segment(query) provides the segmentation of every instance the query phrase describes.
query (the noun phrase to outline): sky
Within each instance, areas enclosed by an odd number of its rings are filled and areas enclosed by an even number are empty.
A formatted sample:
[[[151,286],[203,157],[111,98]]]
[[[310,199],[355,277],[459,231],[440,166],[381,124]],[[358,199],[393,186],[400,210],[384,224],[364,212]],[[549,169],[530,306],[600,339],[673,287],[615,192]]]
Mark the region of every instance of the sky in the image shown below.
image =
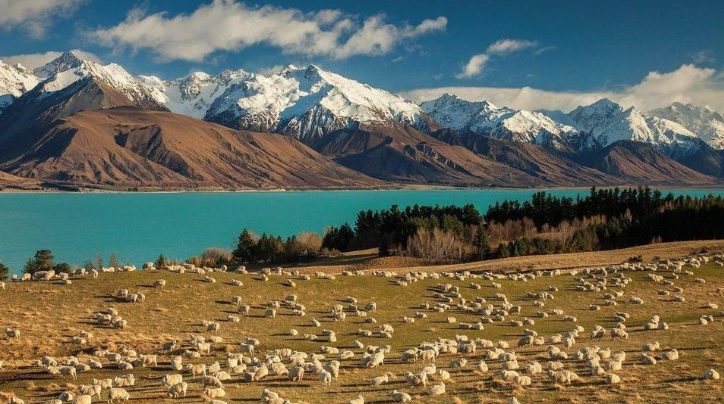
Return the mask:
[[[605,97],[646,110],[676,101],[691,102],[724,112],[724,0],[688,2],[663,0],[555,1],[465,1],[395,0],[337,1],[317,0],[256,2],[236,0],[0,0],[0,60],[35,65],[64,50],[81,49],[89,59],[119,63],[133,74],[152,74],[169,80],[199,70],[214,74],[229,68],[268,73],[288,64],[303,65],[313,63],[342,75],[422,102],[448,92],[470,100],[487,99],[497,104],[520,108],[570,109]]]

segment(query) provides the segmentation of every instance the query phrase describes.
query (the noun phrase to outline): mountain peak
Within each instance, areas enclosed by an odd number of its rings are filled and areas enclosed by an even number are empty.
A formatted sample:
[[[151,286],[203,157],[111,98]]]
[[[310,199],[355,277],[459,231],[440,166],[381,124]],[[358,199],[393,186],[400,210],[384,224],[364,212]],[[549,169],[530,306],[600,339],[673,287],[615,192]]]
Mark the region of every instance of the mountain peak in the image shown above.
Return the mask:
[[[608,109],[616,109],[623,110],[623,107],[619,104],[613,101],[608,98],[604,97],[595,102],[588,106],[590,107]]]
[[[35,75],[42,78],[48,78],[57,73],[79,67],[84,63],[84,60],[80,58],[72,51],[66,51],[56,58],[39,67],[34,70]]]

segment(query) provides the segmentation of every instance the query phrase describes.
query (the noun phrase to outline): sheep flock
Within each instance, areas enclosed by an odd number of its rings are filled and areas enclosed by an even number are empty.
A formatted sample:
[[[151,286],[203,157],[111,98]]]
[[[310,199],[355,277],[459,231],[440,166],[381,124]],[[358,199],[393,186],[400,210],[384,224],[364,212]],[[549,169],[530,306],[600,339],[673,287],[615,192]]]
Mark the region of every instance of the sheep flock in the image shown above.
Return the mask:
[[[0,285],[0,402],[14,403],[229,402],[294,403],[452,402],[629,401],[721,402],[724,395],[719,375],[724,366],[724,255],[711,253],[685,257],[588,268],[520,272],[492,271],[445,272],[362,270],[337,273],[300,271],[294,268],[200,268],[189,265],[156,268],[150,262],[140,269],[130,266],[64,274],[48,272],[15,278]]]

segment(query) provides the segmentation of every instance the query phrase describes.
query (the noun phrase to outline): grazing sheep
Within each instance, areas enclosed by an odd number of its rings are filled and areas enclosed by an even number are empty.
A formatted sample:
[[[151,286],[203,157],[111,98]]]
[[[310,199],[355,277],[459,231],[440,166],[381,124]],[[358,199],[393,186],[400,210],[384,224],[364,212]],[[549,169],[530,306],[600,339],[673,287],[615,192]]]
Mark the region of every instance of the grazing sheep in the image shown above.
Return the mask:
[[[621,383],[621,379],[620,376],[617,375],[612,373],[609,373],[606,377],[606,383],[609,384],[619,384]]]
[[[16,339],[20,337],[20,330],[10,328],[6,328],[5,330],[5,334],[7,338],[12,339]]]
[[[679,355],[678,350],[674,349],[670,349],[666,351],[665,351],[661,354],[659,358],[663,360],[670,360],[670,361],[679,359]]]
[[[580,380],[579,376],[575,373],[571,371],[565,370],[561,370],[555,371],[550,369],[548,373],[550,379],[556,383],[563,384],[571,384],[572,382]]]
[[[209,322],[206,327],[208,332],[218,333],[221,327],[221,324],[217,322]]]
[[[188,384],[185,382],[181,382],[171,386],[167,391],[167,396],[170,398],[185,398],[187,393]]]
[[[217,377],[213,376],[204,376],[201,381],[201,384],[205,387],[218,388],[222,388],[223,386],[222,382]]]
[[[81,396],[87,395],[88,396],[96,396],[100,399],[101,399],[101,395],[102,389],[100,385],[94,385],[96,384],[88,386],[86,385],[82,385],[78,386],[78,392],[79,392]]]
[[[183,376],[180,374],[167,374],[162,378],[161,382],[163,386],[170,387],[180,383],[183,382]]]
[[[287,376],[290,381],[298,382],[303,380],[304,372],[304,367],[300,366],[297,366],[291,369],[290,369]]]
[[[171,366],[172,370],[179,371],[183,369],[183,357],[181,356],[174,356],[171,361]]]
[[[72,400],[73,404],[91,404],[92,402],[92,397],[93,396],[84,394],[85,395],[80,395],[74,398],[76,399]]]
[[[641,364],[646,365],[656,365],[657,361],[654,357],[647,354],[641,354],[640,361]]]
[[[192,377],[199,376],[199,375],[206,376],[207,370],[206,364],[201,363],[203,364],[188,364],[186,367],[187,371],[191,374]]]
[[[408,394],[404,392],[403,392],[395,390],[391,393],[392,400],[395,402],[408,402],[412,401],[412,397]]]
[[[450,363],[450,367],[453,368],[464,368],[467,364],[467,359],[463,358],[454,358]]]
[[[446,390],[446,387],[444,383],[440,383],[430,387],[428,391],[429,395],[434,396],[445,394]]]
[[[703,378],[706,380],[719,380],[720,376],[718,372],[714,369],[708,369],[708,370],[704,372]]]
[[[125,389],[121,388],[110,388],[108,394],[108,403],[112,403],[116,401],[122,401],[124,402],[130,400],[130,396],[129,394]]]
[[[222,388],[205,388],[203,392],[203,396],[207,398],[212,399],[224,397],[226,396],[226,391]]]
[[[327,385],[331,384],[332,380],[332,374],[326,370],[322,369],[317,372],[317,376],[320,381],[324,384]]]
[[[532,384],[532,380],[529,376],[519,375],[519,376],[513,378],[514,383],[520,386],[529,386]]]
[[[383,384],[389,383],[389,374],[385,373],[384,375],[378,376],[371,379],[371,384],[377,386],[379,386]]]
[[[93,385],[101,387],[101,389],[108,389],[112,387],[113,385],[113,380],[109,378],[107,379],[93,379]]]

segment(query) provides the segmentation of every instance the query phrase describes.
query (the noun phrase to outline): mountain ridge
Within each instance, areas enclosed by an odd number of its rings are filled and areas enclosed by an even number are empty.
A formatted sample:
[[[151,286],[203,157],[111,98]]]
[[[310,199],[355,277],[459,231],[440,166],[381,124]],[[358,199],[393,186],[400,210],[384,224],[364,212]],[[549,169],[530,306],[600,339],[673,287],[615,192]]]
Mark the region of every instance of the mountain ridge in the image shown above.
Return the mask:
[[[351,187],[386,187],[389,183],[485,187],[512,186],[517,187],[607,185],[629,183],[707,184],[724,181],[724,150],[716,150],[722,115],[704,108],[679,104],[646,113],[603,99],[565,114],[559,111],[529,111],[497,106],[487,101],[467,101],[448,94],[419,105],[399,96],[313,66],[289,66],[269,75],[228,69],[214,76],[199,71],[178,79],[165,81],[153,76],[132,76],[120,64],[101,64],[68,52],[33,70],[0,64],[0,144],[0,168],[18,176],[91,184],[153,184],[177,187],[253,188],[318,186],[345,188],[345,175]],[[252,150],[272,178],[247,163],[229,150]],[[310,164],[319,182],[294,171],[293,159]],[[288,154],[287,158],[263,152],[261,143]],[[127,127],[136,125],[142,120],[148,128],[127,131]],[[283,138],[302,142],[283,144]],[[96,122],[98,128],[88,128],[88,122]],[[163,140],[173,139],[173,147]],[[248,174],[248,182],[239,178]],[[151,120],[159,119],[163,127]]]

